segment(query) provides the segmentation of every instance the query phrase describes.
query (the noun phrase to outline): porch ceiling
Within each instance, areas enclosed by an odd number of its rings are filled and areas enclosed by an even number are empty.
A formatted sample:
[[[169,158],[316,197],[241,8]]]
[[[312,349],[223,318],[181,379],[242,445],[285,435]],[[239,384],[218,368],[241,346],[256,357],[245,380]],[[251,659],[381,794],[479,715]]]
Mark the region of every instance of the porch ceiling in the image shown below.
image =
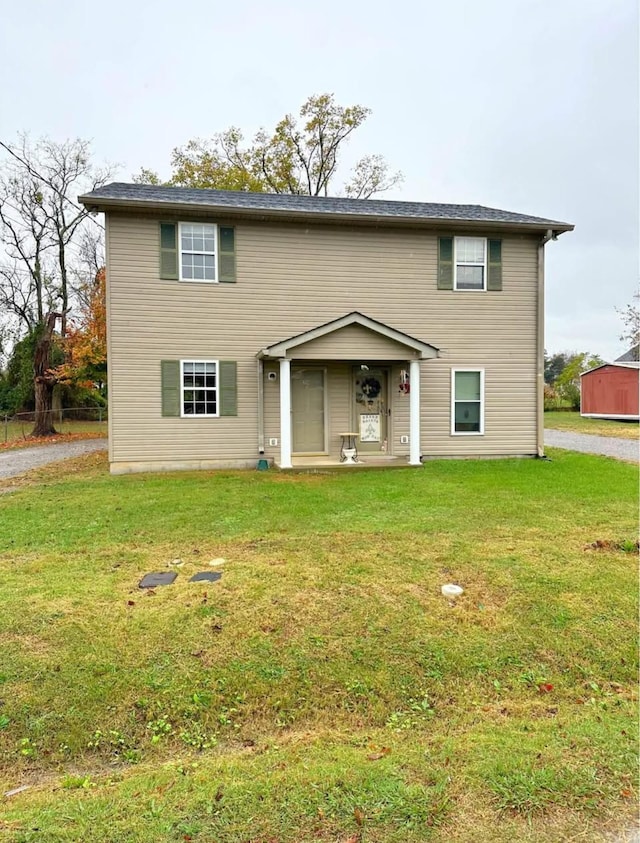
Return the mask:
[[[358,312],[352,312],[341,317],[294,336],[286,339],[262,349],[257,356],[264,359],[274,359],[291,358],[295,356],[295,349],[345,329],[351,326],[360,326],[376,335],[402,347],[407,349],[407,358],[420,359],[434,358],[439,356],[439,349],[392,327]]]

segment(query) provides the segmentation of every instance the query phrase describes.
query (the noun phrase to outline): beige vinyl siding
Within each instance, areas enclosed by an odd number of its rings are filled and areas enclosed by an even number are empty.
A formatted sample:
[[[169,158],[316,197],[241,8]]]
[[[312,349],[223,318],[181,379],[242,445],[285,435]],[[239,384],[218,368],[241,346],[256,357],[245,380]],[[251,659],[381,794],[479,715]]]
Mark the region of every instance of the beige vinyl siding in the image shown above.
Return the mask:
[[[339,330],[298,346],[292,352],[296,359],[337,360],[392,360],[397,359],[406,360],[408,355],[415,356],[403,345],[388,338],[375,333],[361,325],[349,325]]]
[[[329,433],[329,456],[338,459],[340,451],[340,434],[351,429],[355,422],[352,417],[353,387],[353,367],[351,363],[343,363],[329,362],[325,367],[327,374],[327,389]],[[400,444],[400,437],[409,434],[409,396],[399,394],[400,372],[403,367],[396,364],[390,364],[390,391],[392,411],[389,434],[390,452],[397,456],[406,456],[409,452],[409,444]],[[269,440],[280,438],[279,388],[279,382],[268,379],[268,372],[278,373],[278,362],[266,361],[264,372],[264,393],[265,457],[278,461],[279,446],[269,446]]]
[[[340,433],[349,430],[352,423],[350,414],[351,404],[351,376],[352,368],[350,364],[330,362],[322,368],[327,372],[326,383],[327,418],[329,430],[328,441],[328,456],[338,459],[340,451]],[[267,372],[278,371],[277,364],[266,363],[264,392],[265,410],[264,418],[265,430],[265,457],[277,461],[279,457],[279,446],[269,446],[270,438],[280,439],[279,382],[269,381]]]
[[[437,235],[423,230],[240,222],[236,223],[237,283],[232,285],[159,280],[159,218],[109,214],[107,234],[112,463],[221,460],[225,462],[257,460],[257,351],[355,310],[440,348],[442,358],[421,362],[421,442],[424,455],[534,454],[536,450],[536,315],[537,241],[532,235],[503,237],[503,292],[437,291]],[[221,418],[162,418],[160,412],[160,363],[162,359],[217,359],[238,361],[238,416]],[[451,367],[485,368],[485,436],[452,437],[450,433]],[[357,358],[366,353],[377,359],[399,360],[397,344],[353,325],[331,341],[329,335],[306,345],[300,355],[331,357],[332,347]],[[332,364],[329,388],[330,416],[330,442],[334,443],[339,428],[350,425],[350,366],[342,367],[343,387]],[[392,371],[392,453],[407,453],[398,438],[408,432],[408,397],[398,394],[399,364]],[[265,440],[279,436],[279,384],[265,380]],[[277,371],[277,362],[265,361],[265,371]]]

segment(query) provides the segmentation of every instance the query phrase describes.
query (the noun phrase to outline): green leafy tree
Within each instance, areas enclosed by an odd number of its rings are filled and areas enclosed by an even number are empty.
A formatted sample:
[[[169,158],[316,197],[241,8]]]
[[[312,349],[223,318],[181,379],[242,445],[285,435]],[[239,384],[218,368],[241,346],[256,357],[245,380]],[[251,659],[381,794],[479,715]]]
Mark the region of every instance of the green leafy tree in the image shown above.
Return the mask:
[[[173,151],[171,161],[173,172],[167,184],[187,187],[323,196],[330,195],[339,172],[341,155],[349,138],[371,114],[370,109],[359,105],[345,107],[337,104],[332,93],[310,96],[299,110],[298,116],[286,115],[271,133],[262,128],[247,145],[240,129],[232,127],[206,140],[194,139]],[[358,160],[341,190],[348,197],[366,199],[391,188],[402,181],[400,172],[392,173],[381,155],[367,155]],[[161,184],[160,176],[144,167],[134,179],[137,183]]]
[[[33,362],[37,346],[44,328],[41,324],[36,324],[25,336],[14,345],[5,370],[0,377],[0,411],[12,415],[21,411],[33,411],[35,404],[35,396]],[[55,341],[51,350],[51,360],[54,365],[62,363],[63,355],[59,343]]]
[[[544,367],[544,379],[546,384],[553,385],[558,377],[569,361],[570,357],[569,353],[558,353],[548,356],[545,350]]]
[[[555,386],[559,396],[575,410],[580,409],[580,374],[606,362],[597,355],[586,352],[570,354],[568,360],[560,375],[556,378]]]

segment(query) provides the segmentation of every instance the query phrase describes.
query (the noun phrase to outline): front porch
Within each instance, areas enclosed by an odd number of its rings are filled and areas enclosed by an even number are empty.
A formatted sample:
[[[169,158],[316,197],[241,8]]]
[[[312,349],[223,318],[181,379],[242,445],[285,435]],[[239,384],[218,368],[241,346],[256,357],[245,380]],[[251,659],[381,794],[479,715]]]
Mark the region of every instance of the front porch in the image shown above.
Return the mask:
[[[262,393],[260,403],[267,417],[260,421],[260,452],[281,469],[348,468],[389,468],[421,465],[420,423],[421,409],[420,365],[423,360],[437,357],[438,349],[359,313],[353,313],[264,349],[258,356]]]
[[[274,462],[275,467],[282,470],[313,470],[317,469],[332,470],[405,468],[410,467],[409,458],[405,456],[382,455],[368,455],[354,463],[346,463],[329,455],[309,456],[302,456],[292,455],[292,466],[286,468]]]

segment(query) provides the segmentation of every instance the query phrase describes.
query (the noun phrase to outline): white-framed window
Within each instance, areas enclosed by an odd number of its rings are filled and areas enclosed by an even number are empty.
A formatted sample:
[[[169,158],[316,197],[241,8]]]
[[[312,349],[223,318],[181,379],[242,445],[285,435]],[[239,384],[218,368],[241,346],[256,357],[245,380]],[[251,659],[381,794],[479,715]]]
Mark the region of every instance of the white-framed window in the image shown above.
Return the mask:
[[[181,223],[179,225],[179,277],[181,281],[212,282],[218,282],[218,276],[217,225],[208,223]]]
[[[180,360],[181,391],[181,417],[203,416],[214,417],[219,416],[218,384],[218,361],[212,360]]]
[[[487,243],[486,238],[472,237],[455,237],[454,244],[454,264],[455,268],[454,285],[454,290],[479,291],[487,290]]]
[[[484,435],[484,369],[453,368],[451,372],[451,435]]]

